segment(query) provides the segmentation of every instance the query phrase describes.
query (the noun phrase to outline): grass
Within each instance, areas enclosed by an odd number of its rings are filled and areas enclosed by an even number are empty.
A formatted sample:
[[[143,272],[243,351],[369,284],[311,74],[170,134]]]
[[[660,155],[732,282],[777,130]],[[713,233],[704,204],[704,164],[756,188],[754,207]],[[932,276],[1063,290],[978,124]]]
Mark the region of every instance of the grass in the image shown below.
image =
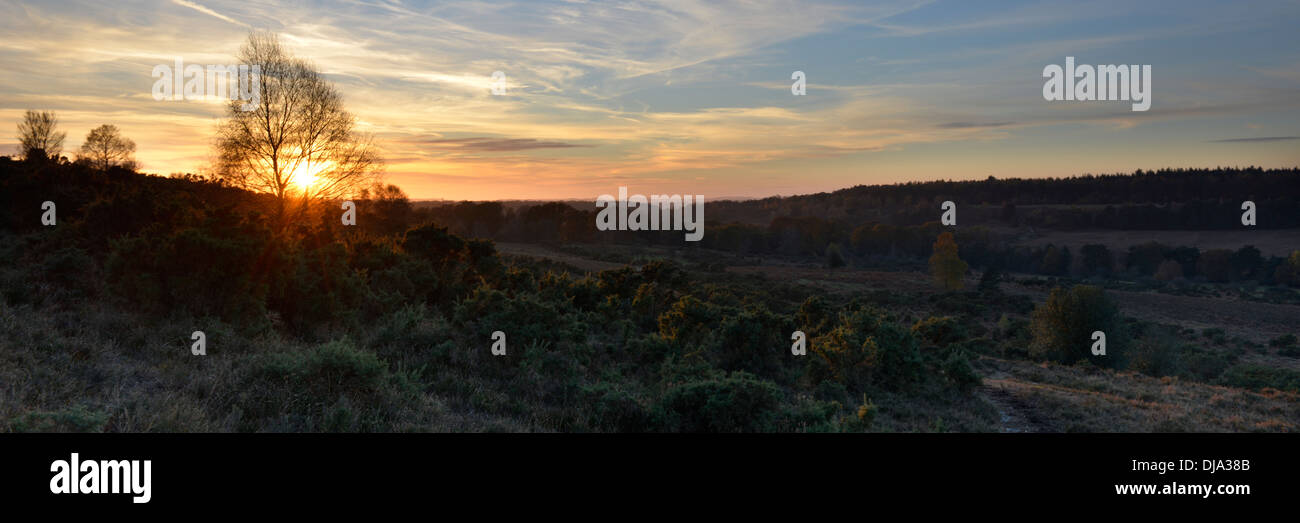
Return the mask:
[[[1040,431],[1067,432],[1293,432],[1300,428],[1300,414],[1296,409],[1298,394],[1271,389],[1255,391],[1166,377],[1155,378],[1132,372],[1119,372],[1101,369],[989,358],[979,361],[980,369],[998,377],[985,380],[989,387],[1006,391],[1019,398],[1019,405]]]

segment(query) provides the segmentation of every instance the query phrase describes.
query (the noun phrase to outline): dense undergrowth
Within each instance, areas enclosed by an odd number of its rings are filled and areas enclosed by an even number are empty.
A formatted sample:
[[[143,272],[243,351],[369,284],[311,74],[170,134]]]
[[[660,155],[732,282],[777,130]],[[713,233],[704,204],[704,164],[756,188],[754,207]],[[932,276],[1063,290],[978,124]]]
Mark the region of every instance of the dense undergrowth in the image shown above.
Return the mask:
[[[1099,373],[1121,382],[1145,383],[1124,373],[1262,393],[1268,398],[1233,393],[1251,401],[1279,401],[1300,392],[1300,372],[1260,363],[1259,355],[1300,356],[1294,336],[1277,338],[1268,348],[1209,328],[1201,332],[1121,317],[1103,289],[1082,285],[1052,291],[1044,303],[1000,291],[997,273],[987,272],[976,290],[961,292],[820,292],[797,283],[688,267],[657,259],[588,275],[548,261],[501,256],[491,241],[462,238],[397,199],[359,201],[356,227],[341,226],[336,202],[319,203],[312,214],[285,226],[269,220],[270,199],[196,178],[173,179],[66,164],[14,162],[0,157],[0,431],[535,431],[738,432],[783,431],[998,431],[1001,412],[979,393],[982,370],[1027,373],[1011,362],[1057,362],[1086,377]],[[1193,419],[1151,424],[1155,430],[1220,430],[1222,426]],[[1106,358],[1088,357],[1088,334],[1103,328],[1112,344]],[[1261,426],[1286,431],[1299,415],[1268,413]],[[190,355],[191,333],[205,333],[207,356]],[[1103,431],[1109,422],[1100,417],[1061,425]],[[57,225],[41,225],[42,203],[57,204]],[[792,332],[806,333],[807,356],[792,355]],[[507,354],[492,356],[493,332],[505,333]]]
[[[434,223],[410,223],[402,233],[388,233],[393,221],[362,201],[358,227],[342,227],[328,203],[306,220],[281,227],[268,220],[266,198],[212,183],[146,176],[120,169],[102,172],[74,165],[0,162],[0,208],[1,380],[0,429],[82,431],[381,431],[460,430],[591,431],[762,431],[989,430],[993,414],[970,393],[979,380],[960,346],[929,341],[926,333],[870,303],[772,298],[761,285],[707,282],[670,263],[658,262],[588,275],[574,274],[534,262],[502,260],[491,242],[460,238]],[[790,334],[801,327],[809,333],[809,355],[792,356]],[[205,332],[207,356],[190,355],[190,334]],[[57,225],[41,226],[43,201],[57,203]],[[507,355],[491,355],[492,332],[507,334]]]

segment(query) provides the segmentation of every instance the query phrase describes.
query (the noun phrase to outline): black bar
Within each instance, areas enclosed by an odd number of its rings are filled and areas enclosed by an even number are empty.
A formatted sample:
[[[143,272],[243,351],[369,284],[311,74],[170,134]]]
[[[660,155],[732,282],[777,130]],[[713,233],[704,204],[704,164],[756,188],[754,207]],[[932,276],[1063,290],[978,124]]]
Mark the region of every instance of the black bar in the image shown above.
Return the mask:
[[[584,512],[581,500],[599,497],[602,503],[644,503],[651,498],[673,503],[801,505],[818,501],[849,504],[870,500],[877,506],[916,504],[938,510],[958,510],[952,503],[998,505],[1028,500],[1092,509],[1115,507],[1196,510],[1205,508],[1283,506],[1296,492],[1294,438],[1280,434],[1034,434],[704,435],[164,434],[17,434],[0,436],[0,457],[6,465],[0,489],[5,506],[73,507],[144,512],[201,507],[230,510],[246,507],[290,505],[311,511],[376,505],[449,511],[461,507],[531,504],[539,511]],[[51,464],[75,454],[84,460],[151,460],[150,501],[136,505],[131,494],[53,494]],[[1248,495],[1116,495],[1115,484],[1197,485],[1250,485]],[[1192,459],[1199,470],[1135,471],[1133,461],[1182,463]],[[1245,462],[1248,470],[1201,471],[1205,459],[1239,468]]]

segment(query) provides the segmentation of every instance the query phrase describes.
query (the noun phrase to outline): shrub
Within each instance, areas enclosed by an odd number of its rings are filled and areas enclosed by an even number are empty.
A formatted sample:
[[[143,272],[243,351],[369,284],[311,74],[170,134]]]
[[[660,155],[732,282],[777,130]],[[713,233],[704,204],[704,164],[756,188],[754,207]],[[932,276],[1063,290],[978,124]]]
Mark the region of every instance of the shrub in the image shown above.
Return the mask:
[[[1236,356],[1218,351],[1203,350],[1193,346],[1184,346],[1181,353],[1181,357],[1185,373],[1193,378],[1206,382],[1212,382],[1223,374],[1236,360]]]
[[[82,293],[93,290],[98,280],[97,267],[94,259],[82,249],[75,247],[67,246],[46,255],[41,266],[41,270],[46,280],[72,290]]]
[[[1254,277],[1259,270],[1263,267],[1264,261],[1263,257],[1259,249],[1249,245],[1242,247],[1232,255],[1231,264],[1233,273],[1232,276],[1236,279],[1250,279]]]
[[[943,347],[961,341],[967,337],[967,332],[954,318],[947,316],[941,317],[929,317],[916,323],[911,330],[913,335],[936,346]]]
[[[736,372],[726,376],[689,382],[674,386],[666,392],[660,404],[665,420],[665,427],[672,431],[693,432],[758,432],[770,430],[777,415],[780,392],[777,386],[745,372]]]
[[[789,333],[783,319],[760,307],[728,315],[716,329],[709,353],[714,359],[718,368],[729,370],[743,370],[767,377],[777,377],[789,348]]]
[[[1276,268],[1273,275],[1275,283],[1293,286],[1300,286],[1300,250],[1295,250],[1281,263]]]
[[[256,359],[239,384],[243,390],[237,392],[236,411],[242,415],[241,428],[310,431],[362,431],[395,430],[404,410],[410,407],[420,387],[404,373],[391,373],[384,362],[374,354],[356,348],[348,341],[332,341],[304,351],[270,353]]]
[[[1184,277],[1182,265],[1178,262],[1173,260],[1166,260],[1161,262],[1154,275],[1157,280],[1164,281],[1173,281]]]
[[[553,345],[581,340],[586,336],[585,327],[575,316],[565,302],[547,302],[534,293],[517,293],[512,296],[486,285],[480,285],[468,297],[455,305],[453,316],[455,324],[472,327],[468,333],[475,338],[490,344],[491,332],[502,331],[517,342],[532,341]]]
[[[1241,364],[1234,366],[1226,371],[1220,379],[1221,384],[1229,386],[1258,390],[1268,388],[1294,392],[1300,392],[1300,372],[1283,368],[1268,367],[1260,365]]]
[[[781,432],[830,432],[839,430],[835,422],[835,417],[842,409],[841,403],[834,401],[820,401],[804,395],[800,395],[794,399],[793,404],[781,409],[778,420],[770,430]]]
[[[352,325],[361,318],[357,315],[362,305],[370,296],[364,280],[347,265],[347,253],[340,243],[331,243],[317,247],[313,246],[300,247],[287,252],[288,259],[280,269],[280,277],[275,278],[267,297],[267,306],[278,312],[287,326],[297,333],[324,334],[328,327]]]
[[[1197,267],[1199,272],[1212,282],[1225,282],[1229,280],[1232,275],[1232,264],[1233,252],[1226,249],[1211,249],[1202,253],[1199,258]]]
[[[795,315],[796,329],[804,331],[810,339],[822,334],[834,326],[836,319],[834,308],[820,295],[814,295],[807,298],[801,305]]]
[[[602,383],[582,389],[589,405],[592,422],[597,429],[621,432],[645,432],[650,431],[654,422],[649,411],[637,397],[613,384]]]
[[[1028,331],[1029,322],[1022,318],[1014,318],[1003,312],[996,326],[996,332],[998,336],[1005,339],[1017,337]]]
[[[1004,277],[1001,270],[995,266],[987,269],[982,273],[977,287],[980,292],[985,293],[993,293],[999,290],[998,286]]]
[[[659,332],[664,339],[686,346],[698,345],[702,343],[718,320],[721,312],[714,306],[688,294],[683,296],[670,307],[658,320]]]
[[[907,385],[921,382],[925,371],[916,340],[907,330],[895,324],[889,323],[882,326],[866,340],[863,347],[867,357],[864,362],[874,375],[875,380],[895,388],[901,388]]]
[[[982,384],[982,379],[974,369],[965,355],[959,351],[953,351],[941,365],[941,370],[948,381],[962,391],[967,392]]]
[[[869,310],[858,310],[842,314],[841,324],[828,333],[810,342],[809,349],[810,355],[816,356],[809,364],[813,379],[835,379],[859,390],[873,386],[899,389],[921,382],[925,374],[924,363],[916,338],[907,330],[883,318],[879,313]]]
[[[1132,347],[1126,359],[1128,369],[1155,377],[1179,375],[1182,370],[1180,358],[1180,351],[1175,336],[1168,329],[1161,327],[1148,329]]]
[[[1156,242],[1149,242],[1129,247],[1126,261],[1129,269],[1143,275],[1151,275],[1157,272],[1159,267],[1165,265],[1165,253],[1169,248]],[[1181,276],[1181,266],[1177,269]]]
[[[410,254],[440,262],[460,259],[467,255],[466,248],[466,242],[461,238],[448,232],[447,228],[430,224],[408,230],[405,235],[401,245],[404,251]]]
[[[1113,368],[1122,359],[1127,337],[1116,307],[1099,286],[1077,285],[1068,290],[1058,287],[1052,290],[1046,302],[1035,309],[1032,315],[1031,331],[1034,337],[1028,350],[1033,357],[1069,364],[1087,358],[1092,359],[1094,364]],[[1093,331],[1102,331],[1106,335],[1107,352],[1105,356],[1091,356],[1092,336]]]
[[[264,317],[268,282],[273,271],[287,264],[278,256],[271,231],[254,217],[240,217],[228,212],[209,215],[203,225],[172,230],[160,224],[137,236],[113,240],[106,267],[111,288],[139,309],[160,314],[181,308],[196,315],[215,315],[228,320]]]

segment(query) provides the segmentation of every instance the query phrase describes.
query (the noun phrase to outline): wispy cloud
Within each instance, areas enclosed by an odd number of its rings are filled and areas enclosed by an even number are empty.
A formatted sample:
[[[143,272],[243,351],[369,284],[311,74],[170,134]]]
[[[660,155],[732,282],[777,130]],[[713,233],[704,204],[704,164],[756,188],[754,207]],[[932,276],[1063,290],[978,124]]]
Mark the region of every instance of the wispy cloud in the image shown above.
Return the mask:
[[[941,124],[937,127],[948,129],[961,129],[984,128],[995,128],[1011,126],[1015,124],[1015,122],[950,122]]]
[[[190,8],[202,13],[240,26],[249,27],[249,25],[234,19],[203,6],[186,0],[172,0],[173,3],[182,6]]]
[[[1250,143],[1273,142],[1283,141],[1300,140],[1300,136],[1280,136],[1276,137],[1258,137],[1240,138],[1213,140],[1209,143]]]
[[[482,137],[473,137],[471,138],[447,139],[432,139],[419,142],[432,148],[463,151],[503,152],[529,150],[534,149],[557,149],[588,146],[555,141],[546,141],[534,139],[498,139]]]
[[[153,101],[151,67],[181,57],[188,63],[221,64],[231,62],[249,27],[275,30],[295,53],[311,60],[341,90],[361,129],[374,134],[388,159],[390,178],[418,198],[568,197],[607,192],[609,183],[679,185],[728,194],[753,195],[833,188],[906,173],[954,177],[991,149],[1003,152],[996,165],[1020,175],[1057,174],[1064,164],[1043,154],[1044,143],[1061,143],[1090,152],[1069,169],[1101,170],[1090,158],[1119,157],[1139,143],[1149,167],[1188,161],[1295,164],[1289,137],[1300,134],[1300,78],[1292,74],[1300,56],[1292,34],[1300,6],[1252,0],[1236,5],[1109,1],[1084,8],[1065,1],[1020,5],[908,0],[858,1],[710,0],[615,2],[538,1],[505,3],[470,1],[311,0],[293,3],[180,0],[150,6],[53,1],[2,5],[0,56],[0,125],[12,129],[26,108],[56,110],[69,134],[69,150],[96,124],[115,123],[136,142],[144,169],[159,172],[201,169],[209,159],[211,133],[223,110],[219,104]],[[1151,111],[1137,115],[1118,103],[1054,104],[1041,100],[1041,68],[1068,55],[1111,63],[1153,63],[1155,98]],[[1260,147],[1181,149],[1177,144],[1205,142],[1204,128],[1235,126],[1248,117],[1269,140],[1252,139]],[[792,96],[789,79],[793,70],[806,71],[808,96]],[[493,71],[506,73],[506,96],[490,94]]]

